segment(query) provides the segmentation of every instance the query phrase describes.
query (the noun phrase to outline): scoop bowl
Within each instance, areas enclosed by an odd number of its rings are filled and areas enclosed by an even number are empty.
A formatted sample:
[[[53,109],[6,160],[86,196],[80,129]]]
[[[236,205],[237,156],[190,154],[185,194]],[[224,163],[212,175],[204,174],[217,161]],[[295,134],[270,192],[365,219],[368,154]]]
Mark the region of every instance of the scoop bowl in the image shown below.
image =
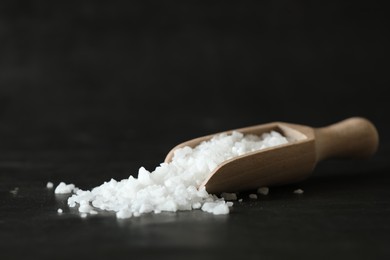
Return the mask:
[[[314,128],[303,125],[280,122],[275,122],[226,131],[216,134],[224,133],[229,134],[236,131],[246,134],[260,135],[273,130],[279,132],[290,141],[286,144],[276,146],[245,154],[223,162],[208,176],[200,186],[205,188],[209,193],[216,194],[223,192],[236,192],[254,189],[264,186],[273,186],[294,183],[306,179],[312,172],[318,162],[330,158],[339,158],[362,159],[369,158],[376,152],[379,141],[378,133],[375,127],[369,120],[359,117],[353,117],[329,126],[320,128]],[[165,162],[170,162],[176,149],[188,146],[193,148],[203,142],[211,139],[216,133],[183,142],[172,149],[165,158]]]

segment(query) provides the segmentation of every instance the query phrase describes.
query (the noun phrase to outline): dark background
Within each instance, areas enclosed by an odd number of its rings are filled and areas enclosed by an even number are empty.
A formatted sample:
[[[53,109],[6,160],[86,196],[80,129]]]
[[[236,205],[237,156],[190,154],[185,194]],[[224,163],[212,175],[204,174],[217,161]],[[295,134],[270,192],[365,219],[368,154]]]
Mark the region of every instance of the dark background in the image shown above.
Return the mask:
[[[263,255],[272,258],[287,257],[375,257],[384,259],[390,255],[386,245],[390,240],[390,202],[388,169],[389,145],[388,95],[384,93],[389,83],[389,24],[387,10],[383,5],[361,1],[350,2],[268,1],[143,2],[115,2],[81,1],[59,3],[54,1],[0,1],[0,247],[8,260],[14,254],[22,256],[51,257],[62,250],[63,256],[82,254],[104,257],[110,254],[144,256],[174,255],[198,257],[236,256],[244,251],[255,257]],[[304,198],[297,200],[290,192],[297,186],[276,188],[274,195],[259,203],[249,202],[236,208],[235,213],[221,219],[199,212],[148,216],[118,224],[112,216],[98,217],[83,221],[73,212],[59,218],[54,211],[65,202],[44,189],[47,182],[74,182],[82,188],[89,189],[111,178],[123,179],[143,165],[152,171],[173,146],[188,139],[224,130],[275,121],[283,121],[319,127],[356,115],[367,117],[377,126],[381,139],[379,153],[369,162],[329,162],[319,166],[314,177],[303,184],[306,191]],[[21,189],[15,197],[8,192],[17,186]]]

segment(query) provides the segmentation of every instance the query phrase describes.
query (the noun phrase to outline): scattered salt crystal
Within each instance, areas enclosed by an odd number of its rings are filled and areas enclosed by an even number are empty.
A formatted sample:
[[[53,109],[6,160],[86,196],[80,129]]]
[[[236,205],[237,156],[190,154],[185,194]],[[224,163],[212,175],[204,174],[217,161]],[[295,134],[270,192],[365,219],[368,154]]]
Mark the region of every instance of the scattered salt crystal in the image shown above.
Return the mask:
[[[86,218],[87,217],[87,213],[83,213],[80,215],[82,218]]]
[[[224,214],[228,214],[229,212],[229,206],[223,201],[218,201],[214,202],[207,202],[203,204],[202,209],[204,211],[215,214],[216,215]]]
[[[68,200],[68,206],[73,207],[79,206],[80,217],[85,217],[89,214],[94,214],[98,213],[95,209],[114,211],[119,218],[137,217],[145,213],[159,213],[163,211],[169,211],[174,212],[178,211],[198,209],[215,214],[229,214],[229,209],[233,204],[208,193],[205,188],[197,188],[216,167],[225,161],[249,152],[287,143],[287,139],[277,132],[272,131],[261,136],[249,135],[244,135],[238,132],[217,135],[193,148],[187,147],[176,149],[171,163],[162,163],[151,172],[142,167],[138,170],[138,178],[130,177],[121,181],[111,180],[89,191],[78,190],[73,184],[60,183],[55,190],[55,193],[75,193]],[[223,195],[226,200],[237,200],[237,195],[233,193]]]
[[[200,202],[195,202],[192,206],[193,209],[200,209],[202,205]]]
[[[263,195],[268,195],[269,193],[269,188],[267,187],[261,187],[257,189],[257,193]]]
[[[237,200],[241,203],[243,200],[244,199],[241,199]]]
[[[64,211],[60,208],[56,211],[60,214],[64,213],[62,212]]]
[[[80,205],[79,210],[79,212],[84,213],[90,213],[93,209],[90,205],[86,204],[84,205]]]
[[[295,189],[293,193],[296,194],[302,194],[305,192],[301,189],[296,189],[296,191]]]
[[[130,218],[132,215],[131,211],[127,210],[129,209],[124,209],[122,210],[121,210],[116,213],[116,217],[119,219],[121,219]]]
[[[255,194],[249,194],[249,198],[252,199],[258,199],[258,196]]]
[[[16,195],[17,195],[17,194],[19,190],[18,186],[17,188],[16,186],[14,189],[10,191],[11,194]]]
[[[47,182],[46,187],[48,189],[52,189],[54,186],[55,185],[51,182]]]
[[[78,188],[76,188],[74,184],[67,184],[63,182],[61,182],[56,188],[54,192],[56,194],[66,194],[74,192],[78,190]]]
[[[225,199],[226,200],[237,200],[237,196],[236,193],[225,193],[225,192],[221,194],[221,197]]]

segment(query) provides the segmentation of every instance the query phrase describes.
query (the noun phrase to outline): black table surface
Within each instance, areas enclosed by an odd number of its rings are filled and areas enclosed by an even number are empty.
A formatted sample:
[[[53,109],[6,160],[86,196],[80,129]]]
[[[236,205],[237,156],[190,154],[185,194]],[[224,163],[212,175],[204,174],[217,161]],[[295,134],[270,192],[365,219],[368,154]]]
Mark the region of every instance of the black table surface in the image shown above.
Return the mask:
[[[262,257],[276,259],[292,258],[301,259],[385,259],[390,256],[388,244],[390,240],[390,202],[388,152],[382,152],[369,161],[331,161],[320,163],[311,178],[301,183],[282,187],[271,188],[269,196],[259,196],[258,200],[250,200],[247,193],[238,194],[243,202],[235,202],[229,215],[216,216],[198,210],[187,212],[151,214],[119,221],[114,214],[108,213],[81,218],[76,209],[68,208],[66,201],[67,195],[55,195],[53,191],[46,188],[46,182],[51,181],[57,184],[61,181],[74,183],[84,189],[89,189],[113,178],[119,180],[127,177],[139,167],[141,162],[150,169],[158,160],[132,160],[134,153],[96,151],[42,151],[26,154],[20,159],[20,153],[1,154],[6,160],[1,162],[0,197],[0,235],[2,259],[10,259],[19,257],[62,258],[86,256],[92,259],[102,259],[112,257],[132,257],[169,259],[173,257],[195,259],[235,258],[245,256],[255,259]],[[136,143],[133,148],[145,154],[149,147]],[[300,195],[292,193],[297,188],[303,189],[304,193]],[[155,151],[166,148],[156,144]],[[63,214],[56,213],[58,208],[64,209]],[[11,193],[16,187],[19,192]]]

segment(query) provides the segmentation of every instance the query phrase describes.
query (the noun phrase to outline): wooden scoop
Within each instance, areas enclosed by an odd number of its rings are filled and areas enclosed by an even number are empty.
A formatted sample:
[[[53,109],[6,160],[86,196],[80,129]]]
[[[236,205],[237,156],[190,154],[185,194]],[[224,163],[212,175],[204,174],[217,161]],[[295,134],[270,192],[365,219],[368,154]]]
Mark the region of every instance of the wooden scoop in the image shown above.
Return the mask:
[[[230,133],[234,131],[238,131],[244,134],[253,134],[257,135],[274,130],[282,134],[288,139],[289,143],[245,154],[231,159],[224,162],[213,171],[199,187],[205,186],[208,192],[214,194],[225,192],[234,192],[254,189],[264,186],[281,185],[300,181],[308,177],[318,162],[330,158],[344,158],[361,159],[368,158],[376,152],[379,140],[377,130],[371,122],[364,118],[354,117],[323,128],[312,128],[308,126],[280,122],[276,122],[227,131],[222,133]],[[211,139],[214,135],[208,135],[179,144],[168,153],[165,162],[170,162],[176,149],[186,146],[194,147],[207,140]]]

